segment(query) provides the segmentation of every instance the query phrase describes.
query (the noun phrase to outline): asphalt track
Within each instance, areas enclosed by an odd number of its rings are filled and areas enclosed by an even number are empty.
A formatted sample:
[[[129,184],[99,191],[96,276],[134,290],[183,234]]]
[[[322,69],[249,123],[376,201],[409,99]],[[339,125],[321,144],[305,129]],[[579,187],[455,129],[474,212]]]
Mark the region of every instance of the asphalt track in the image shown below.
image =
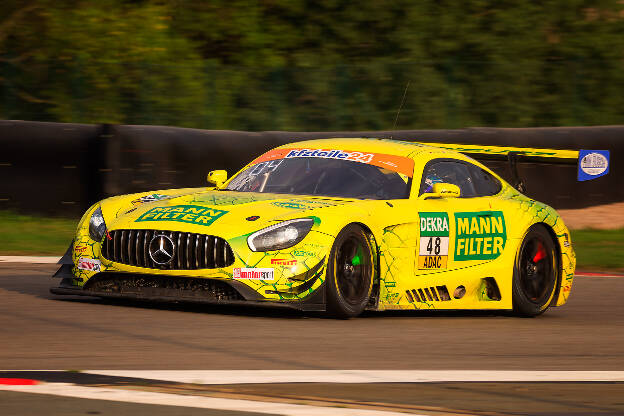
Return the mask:
[[[51,278],[56,265],[0,264],[0,370],[46,369],[51,370],[115,369],[134,370],[170,369],[179,370],[295,369],[322,370],[338,369],[459,370],[624,370],[624,278],[586,277],[575,280],[570,300],[566,306],[552,309],[540,317],[528,319],[518,318],[503,312],[398,312],[366,313],[363,317],[346,321],[327,319],[319,315],[280,310],[184,305],[161,305],[54,296],[47,291],[59,281]],[[445,409],[473,414],[583,414],[624,415],[624,383],[437,383],[414,385],[409,383],[343,384],[304,383],[273,385],[218,386],[202,387],[212,394],[246,394],[254,397],[278,394],[284,401],[304,396],[308,400],[327,400],[345,403],[370,401],[434,412]],[[76,403],[59,414],[85,414],[88,401],[39,395],[36,400],[26,393],[0,392],[0,414],[37,414],[36,409],[55,408],[55,402]],[[135,414],[134,405],[109,402],[98,407],[100,414]],[[25,400],[34,412],[19,413]],[[161,414],[147,405],[137,405],[153,415]],[[216,414],[196,409],[183,414]]]

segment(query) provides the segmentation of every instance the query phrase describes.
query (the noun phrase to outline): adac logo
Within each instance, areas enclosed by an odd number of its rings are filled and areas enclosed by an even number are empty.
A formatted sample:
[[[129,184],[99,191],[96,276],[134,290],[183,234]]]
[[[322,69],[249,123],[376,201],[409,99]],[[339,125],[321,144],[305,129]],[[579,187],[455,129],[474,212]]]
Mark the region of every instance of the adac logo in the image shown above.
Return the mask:
[[[274,265],[288,266],[292,266],[297,264],[297,260],[295,259],[290,260],[286,259],[271,259],[271,264]]]

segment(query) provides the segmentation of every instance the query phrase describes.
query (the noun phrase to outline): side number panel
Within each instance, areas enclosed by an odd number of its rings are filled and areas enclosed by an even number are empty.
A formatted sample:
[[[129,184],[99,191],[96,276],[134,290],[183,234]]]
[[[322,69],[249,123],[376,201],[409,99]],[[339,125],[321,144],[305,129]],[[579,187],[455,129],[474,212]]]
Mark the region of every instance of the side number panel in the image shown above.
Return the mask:
[[[449,220],[447,212],[419,212],[420,222],[420,232],[419,249],[417,263],[417,269],[446,269],[448,262],[449,238]]]

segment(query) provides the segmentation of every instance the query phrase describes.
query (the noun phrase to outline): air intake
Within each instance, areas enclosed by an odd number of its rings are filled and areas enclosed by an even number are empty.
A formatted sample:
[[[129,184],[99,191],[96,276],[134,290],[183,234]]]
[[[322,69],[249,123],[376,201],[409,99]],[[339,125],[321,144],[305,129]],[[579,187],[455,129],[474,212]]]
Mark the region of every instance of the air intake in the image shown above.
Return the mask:
[[[435,287],[428,287],[410,290],[406,290],[406,296],[410,303],[419,302],[425,303],[427,302],[450,301],[451,299],[448,291],[446,286],[437,286]]]

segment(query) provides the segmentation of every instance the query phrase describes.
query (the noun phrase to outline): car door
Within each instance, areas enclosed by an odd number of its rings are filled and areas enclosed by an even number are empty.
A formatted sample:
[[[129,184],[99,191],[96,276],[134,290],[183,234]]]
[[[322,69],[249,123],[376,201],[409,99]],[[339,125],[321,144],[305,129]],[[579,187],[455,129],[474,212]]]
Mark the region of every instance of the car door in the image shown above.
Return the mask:
[[[448,158],[430,160],[424,167],[417,204],[419,220],[419,232],[416,248],[414,267],[414,275],[421,275],[448,271],[473,266],[490,260],[494,251],[499,252],[502,248],[499,234],[504,232],[504,219],[499,212],[492,210],[491,195],[485,195],[492,192],[495,186],[486,187],[480,182],[481,168],[463,160]],[[449,183],[460,187],[460,196],[456,198],[427,197],[435,183]]]

